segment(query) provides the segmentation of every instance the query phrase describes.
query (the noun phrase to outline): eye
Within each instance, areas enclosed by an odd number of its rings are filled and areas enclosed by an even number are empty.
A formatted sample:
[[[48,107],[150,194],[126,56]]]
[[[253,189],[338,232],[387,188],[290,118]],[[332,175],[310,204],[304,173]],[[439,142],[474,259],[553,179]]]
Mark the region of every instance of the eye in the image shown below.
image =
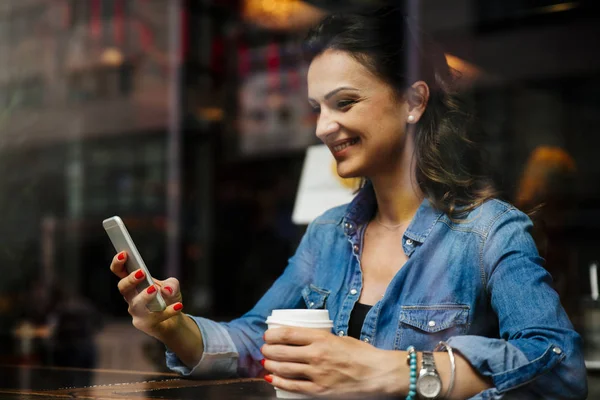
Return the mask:
[[[320,112],[320,107],[318,106],[312,106],[311,104],[311,109],[314,114],[319,114]]]
[[[341,100],[337,102],[337,106],[339,109],[343,109],[347,108],[356,102],[357,101],[351,100]]]

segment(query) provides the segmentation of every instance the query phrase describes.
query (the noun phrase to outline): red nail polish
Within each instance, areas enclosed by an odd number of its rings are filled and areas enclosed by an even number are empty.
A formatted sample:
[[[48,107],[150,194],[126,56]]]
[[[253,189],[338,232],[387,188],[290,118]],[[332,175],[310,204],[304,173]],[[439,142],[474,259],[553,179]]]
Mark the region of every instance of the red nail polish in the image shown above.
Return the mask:
[[[156,291],[156,287],[154,286],[150,286],[149,288],[148,286],[147,292],[148,294],[152,294]]]
[[[265,375],[264,378],[264,380],[268,382],[268,383],[272,383],[273,379],[272,375]]]
[[[184,306],[180,303],[178,303],[174,305],[174,310],[177,311],[181,310],[183,307]]]
[[[164,289],[168,291],[171,296],[173,293],[173,289],[168,286],[165,286]]]
[[[119,253],[117,257],[119,261],[123,261],[125,258],[124,252],[120,252],[122,253]]]
[[[260,362],[263,367],[264,367],[266,360],[264,359],[263,358]]]
[[[144,274],[142,270],[138,270],[135,274],[135,278],[138,279],[142,279],[144,276]]]

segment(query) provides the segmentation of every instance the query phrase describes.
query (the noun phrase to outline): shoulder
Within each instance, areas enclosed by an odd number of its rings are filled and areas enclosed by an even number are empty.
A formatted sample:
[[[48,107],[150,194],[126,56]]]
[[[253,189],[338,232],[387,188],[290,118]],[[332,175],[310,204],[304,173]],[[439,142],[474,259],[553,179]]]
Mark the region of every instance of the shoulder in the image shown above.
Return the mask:
[[[312,254],[314,256],[318,256],[323,248],[327,248],[332,251],[336,246],[334,245],[347,242],[343,240],[344,236],[344,230],[342,226],[343,219],[346,215],[348,204],[335,207],[328,210],[313,220],[308,226],[302,241],[301,247]]]
[[[347,211],[348,204],[344,204],[330,209],[326,211],[311,222],[308,226],[305,236],[314,246],[326,240],[332,240],[327,238],[337,237],[338,235],[343,233],[342,223]]]
[[[346,214],[348,209],[349,203],[348,203],[330,209],[326,211],[314,220],[311,224],[316,226],[323,225],[339,225],[342,221]]]
[[[492,230],[508,224],[512,227],[527,230],[532,225],[531,221],[527,215],[509,203],[498,199],[490,199],[472,210],[465,216],[458,220],[454,220],[445,215],[442,218],[443,222],[456,229],[468,230],[478,234],[484,238],[487,238]]]

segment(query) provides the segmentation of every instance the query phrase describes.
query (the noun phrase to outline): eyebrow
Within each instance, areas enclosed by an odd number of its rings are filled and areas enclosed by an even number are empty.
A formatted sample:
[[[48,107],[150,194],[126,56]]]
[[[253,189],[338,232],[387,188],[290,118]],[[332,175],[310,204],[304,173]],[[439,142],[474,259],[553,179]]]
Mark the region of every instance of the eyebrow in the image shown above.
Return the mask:
[[[324,99],[327,100],[337,93],[343,90],[359,91],[357,90],[360,90],[355,88],[344,86],[340,87],[339,87],[331,91],[324,96]],[[314,99],[310,98],[308,100],[315,101]]]

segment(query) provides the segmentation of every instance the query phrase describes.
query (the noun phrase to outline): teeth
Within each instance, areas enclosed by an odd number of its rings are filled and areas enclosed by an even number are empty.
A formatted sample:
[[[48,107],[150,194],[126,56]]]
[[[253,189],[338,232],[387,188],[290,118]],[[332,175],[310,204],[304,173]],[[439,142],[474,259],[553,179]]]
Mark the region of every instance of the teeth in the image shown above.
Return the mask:
[[[343,143],[339,145],[333,147],[334,152],[338,152],[348,147],[357,143],[358,142],[358,138],[356,138],[349,141]]]

